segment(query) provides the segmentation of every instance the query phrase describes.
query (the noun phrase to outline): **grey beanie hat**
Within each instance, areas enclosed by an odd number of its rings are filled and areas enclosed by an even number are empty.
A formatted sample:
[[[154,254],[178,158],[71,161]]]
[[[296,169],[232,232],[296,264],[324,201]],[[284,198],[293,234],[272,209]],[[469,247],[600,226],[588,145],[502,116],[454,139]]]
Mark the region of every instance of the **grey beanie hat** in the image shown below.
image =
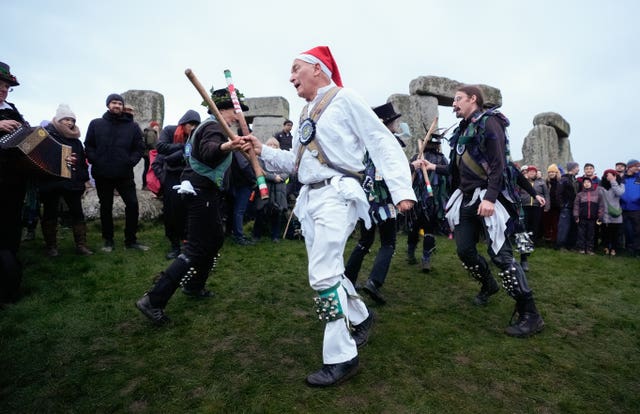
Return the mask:
[[[579,166],[579,164],[575,162],[568,162],[566,168],[567,166],[567,172],[572,170]]]
[[[197,123],[201,123],[201,118],[199,114],[199,113],[194,110],[188,110],[180,119],[178,123],[180,125],[182,125],[191,122]]]

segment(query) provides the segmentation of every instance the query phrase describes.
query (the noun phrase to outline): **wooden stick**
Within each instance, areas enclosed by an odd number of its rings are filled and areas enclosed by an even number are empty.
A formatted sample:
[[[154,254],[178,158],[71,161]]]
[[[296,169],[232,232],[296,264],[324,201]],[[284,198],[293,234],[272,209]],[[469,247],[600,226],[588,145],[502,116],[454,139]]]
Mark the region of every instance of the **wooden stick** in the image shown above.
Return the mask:
[[[223,117],[207,91],[205,89],[191,69],[186,69],[185,74],[207,104],[210,111],[221,125],[225,133],[229,137],[229,141],[238,135],[232,131]],[[266,186],[266,182],[264,178],[264,172],[260,166],[255,154],[252,149],[248,154],[244,153],[251,164],[257,179],[257,181],[261,181],[265,182],[265,188]],[[268,187],[266,193],[266,198],[268,198]],[[261,192],[261,198],[265,199],[262,194],[262,189]],[[244,120],[244,116],[240,118]]]
[[[290,214],[285,228],[284,231],[282,238],[284,240],[286,237],[287,232],[291,222],[292,218],[294,214],[292,209]]]
[[[224,70],[225,79],[227,82],[229,92],[234,108],[235,113],[238,115],[238,119],[243,135],[249,135],[250,133],[249,128],[243,113],[240,102],[237,96],[236,90],[232,79],[230,70]],[[249,160],[256,175],[256,180],[260,196],[263,201],[269,198],[269,192],[264,173],[252,148],[249,154],[250,155]]]

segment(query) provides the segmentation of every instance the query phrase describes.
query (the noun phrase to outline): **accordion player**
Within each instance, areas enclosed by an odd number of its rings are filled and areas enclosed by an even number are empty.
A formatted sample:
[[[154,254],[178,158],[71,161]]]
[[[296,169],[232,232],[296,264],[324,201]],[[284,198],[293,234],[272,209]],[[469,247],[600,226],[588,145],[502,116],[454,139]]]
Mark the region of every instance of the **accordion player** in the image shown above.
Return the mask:
[[[70,146],[61,144],[51,137],[45,129],[41,127],[22,126],[14,132],[0,137],[0,148],[5,151],[14,151],[18,153],[18,157],[13,157],[15,168],[19,171],[29,175],[52,175],[67,178],[71,178],[71,169],[68,163],[67,159],[72,153],[72,149]]]

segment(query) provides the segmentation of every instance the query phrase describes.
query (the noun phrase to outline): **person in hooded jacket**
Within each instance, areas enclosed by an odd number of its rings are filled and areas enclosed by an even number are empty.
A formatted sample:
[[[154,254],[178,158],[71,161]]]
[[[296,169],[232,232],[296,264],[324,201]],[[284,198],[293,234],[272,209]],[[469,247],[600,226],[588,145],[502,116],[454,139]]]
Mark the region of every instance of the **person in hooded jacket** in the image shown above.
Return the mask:
[[[39,186],[39,196],[43,205],[42,232],[45,243],[46,255],[50,257],[55,257],[59,255],[57,241],[58,209],[61,197],[68,206],[71,218],[73,235],[77,254],[85,256],[94,254],[87,246],[87,228],[82,207],[82,199],[85,189],[85,183],[89,180],[89,176],[84,147],[80,139],[81,134],[76,122],[76,116],[67,104],[60,104],[53,119],[45,128],[51,137],[61,144],[70,146],[76,162],[71,171],[71,178],[53,178],[40,181]]]
[[[133,170],[142,157],[144,150],[144,144],[140,127],[135,123],[131,114],[123,112],[124,104],[124,98],[120,95],[114,93],[107,97],[106,104],[108,109],[101,118],[94,119],[89,124],[85,140],[85,149],[87,158],[92,165],[91,173],[94,179],[97,192],[100,203],[100,215],[102,236],[104,240],[103,252],[111,252],[114,248],[113,199],[115,190],[119,193],[125,205],[125,247],[129,249],[148,250],[148,246],[138,243],[137,236],[139,208]]]
[[[172,190],[173,186],[180,184],[180,177],[186,165],[184,153],[184,147],[192,131],[201,123],[201,116],[194,110],[188,110],[180,119],[177,125],[168,125],[161,131],[159,140],[156,146],[158,153],[153,166],[157,176],[161,178],[162,186],[165,190],[163,194],[163,215],[165,231],[165,236],[169,239],[171,246],[166,258],[171,260],[177,258],[181,251],[181,242],[186,239],[186,208],[180,194]]]

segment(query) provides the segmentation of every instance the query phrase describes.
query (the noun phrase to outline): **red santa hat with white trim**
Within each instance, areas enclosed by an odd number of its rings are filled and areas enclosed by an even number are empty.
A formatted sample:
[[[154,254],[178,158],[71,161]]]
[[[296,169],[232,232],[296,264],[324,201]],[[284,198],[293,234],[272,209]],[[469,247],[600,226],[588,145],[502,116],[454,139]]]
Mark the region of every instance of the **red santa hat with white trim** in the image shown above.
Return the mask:
[[[318,46],[300,54],[297,58],[298,59],[311,64],[319,64],[322,70],[338,87],[343,87],[339,71],[336,63],[328,46]]]

